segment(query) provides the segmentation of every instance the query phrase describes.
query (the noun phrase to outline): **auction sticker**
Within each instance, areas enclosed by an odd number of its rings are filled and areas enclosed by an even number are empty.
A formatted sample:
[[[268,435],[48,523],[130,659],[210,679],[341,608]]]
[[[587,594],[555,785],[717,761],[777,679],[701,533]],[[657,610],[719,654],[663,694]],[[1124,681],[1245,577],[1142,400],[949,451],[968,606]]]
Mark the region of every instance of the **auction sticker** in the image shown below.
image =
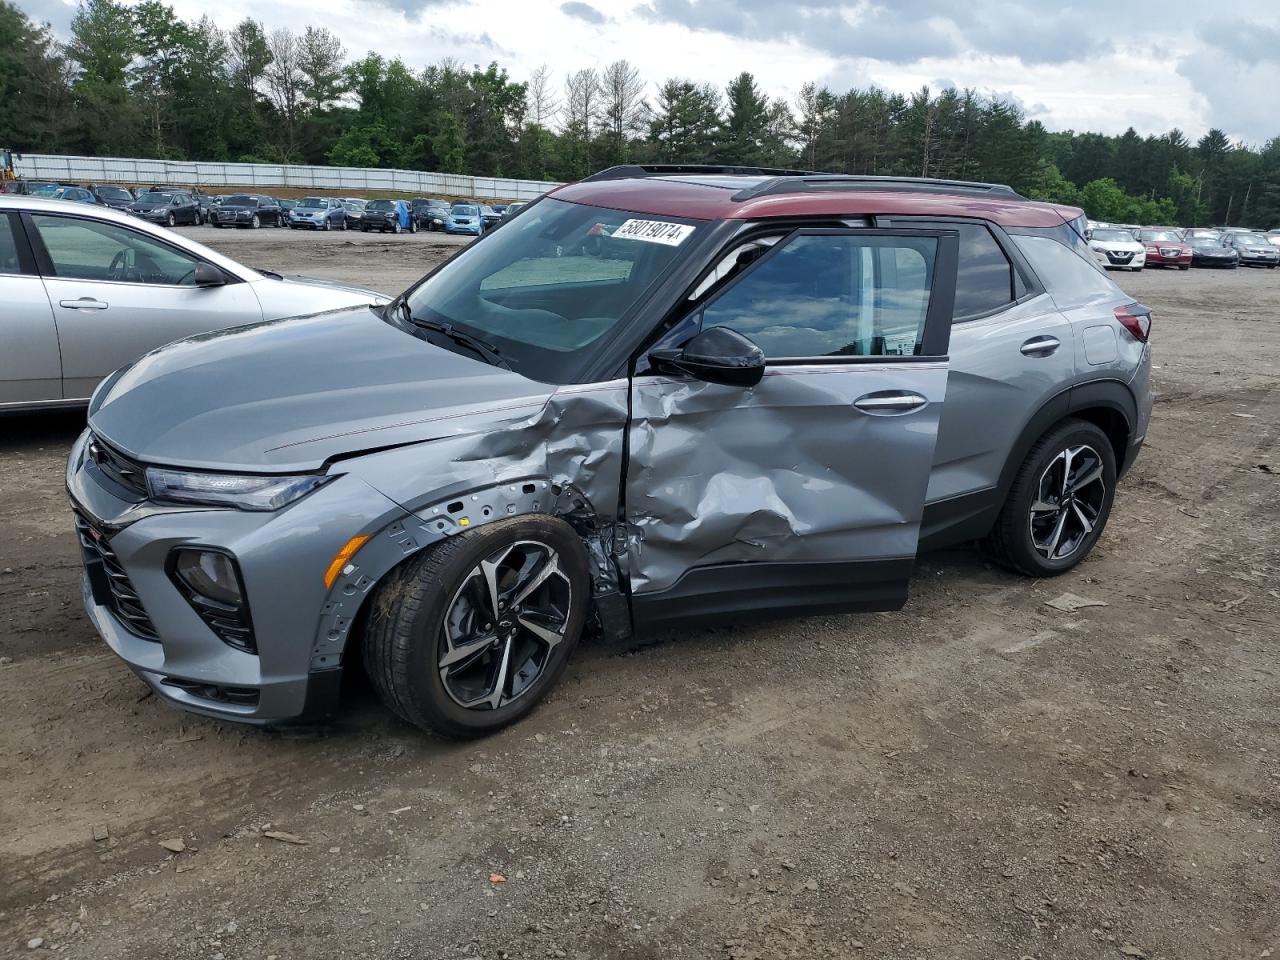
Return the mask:
[[[693,226],[669,222],[629,219],[612,232],[611,238],[637,240],[673,246],[679,246],[694,230]]]

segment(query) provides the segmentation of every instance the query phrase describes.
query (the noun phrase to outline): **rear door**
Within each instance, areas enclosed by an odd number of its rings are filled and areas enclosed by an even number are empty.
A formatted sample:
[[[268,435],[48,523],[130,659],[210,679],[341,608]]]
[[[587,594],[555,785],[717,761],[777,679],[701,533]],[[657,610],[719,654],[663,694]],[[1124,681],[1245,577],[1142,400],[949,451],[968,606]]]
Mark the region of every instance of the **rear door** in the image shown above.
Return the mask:
[[[53,309],[61,352],[64,397],[87,398],[100,379],[152,349],[182,337],[262,319],[261,307],[249,283],[237,282],[214,287],[195,287],[194,276],[199,257],[121,224],[63,214],[30,213],[25,218],[43,276],[43,285]]]
[[[627,553],[634,611],[639,622],[758,609],[825,608],[897,609],[905,601],[947,382],[947,348],[956,276],[957,234],[953,229],[799,229],[784,237],[700,304],[655,349],[679,347],[697,330],[726,326],[755,341],[768,363],[761,383],[751,388],[715,385],[642,367],[633,380],[624,511],[634,541]]]
[[[36,270],[34,260],[27,245],[18,214],[0,212],[0,345],[0,409],[9,404],[21,404],[62,399],[61,368],[57,333],[49,300]]]
[[[950,364],[946,410],[942,421],[928,493],[923,539],[926,547],[985,535],[999,506],[999,484],[1013,448],[1036,413],[1070,387],[1076,372],[1076,348],[1071,325],[1028,267],[1011,237],[981,221],[931,221],[878,217],[877,224],[957,229],[960,238],[957,284],[949,350]],[[1063,251],[1097,276],[1101,273],[1064,246]]]

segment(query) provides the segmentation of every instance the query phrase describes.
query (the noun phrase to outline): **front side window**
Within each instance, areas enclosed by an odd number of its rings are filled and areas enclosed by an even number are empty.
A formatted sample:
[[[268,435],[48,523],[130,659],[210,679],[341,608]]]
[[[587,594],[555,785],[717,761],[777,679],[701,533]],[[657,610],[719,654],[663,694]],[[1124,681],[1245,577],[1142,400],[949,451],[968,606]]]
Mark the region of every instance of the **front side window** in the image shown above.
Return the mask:
[[[717,326],[729,327],[755,341],[769,358],[911,356],[919,353],[923,339],[937,250],[937,238],[820,233],[795,235],[783,242],[703,309],[702,329]]]
[[[198,260],[158,241],[114,224],[85,219],[37,214],[31,216],[52,262],[55,275],[60,278],[165,285],[194,285],[195,270]]]
[[[17,274],[22,272],[19,260],[17,243],[12,216],[0,212],[0,274]]]
[[[447,324],[497,346],[502,360],[531,379],[557,383],[572,383],[587,352],[600,344],[690,246],[701,222],[671,217],[653,217],[546,198],[481,243],[468,248],[408,294],[408,306],[415,320]]]

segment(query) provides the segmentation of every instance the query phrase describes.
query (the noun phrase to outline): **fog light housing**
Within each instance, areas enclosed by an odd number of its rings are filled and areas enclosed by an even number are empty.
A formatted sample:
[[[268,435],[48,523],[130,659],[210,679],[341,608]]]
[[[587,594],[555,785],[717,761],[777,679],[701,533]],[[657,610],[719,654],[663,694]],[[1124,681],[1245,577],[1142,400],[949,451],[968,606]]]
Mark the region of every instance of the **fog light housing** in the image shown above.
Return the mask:
[[[203,548],[179,548],[170,556],[169,569],[170,577],[184,597],[212,632],[231,647],[256,654],[257,648],[239,566],[234,557],[225,552]]]

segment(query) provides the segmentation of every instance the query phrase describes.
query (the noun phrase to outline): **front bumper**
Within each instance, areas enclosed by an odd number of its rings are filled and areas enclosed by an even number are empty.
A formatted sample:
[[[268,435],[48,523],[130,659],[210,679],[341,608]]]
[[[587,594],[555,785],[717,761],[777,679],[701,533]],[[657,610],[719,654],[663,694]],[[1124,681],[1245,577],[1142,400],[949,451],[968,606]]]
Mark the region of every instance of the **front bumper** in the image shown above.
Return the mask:
[[[1159,251],[1147,250],[1145,255],[1146,259],[1146,266],[1158,266],[1179,267],[1191,265],[1192,257],[1191,252],[1172,254],[1166,254]]]
[[[1105,268],[1118,269],[1141,269],[1145,264],[1145,254],[1141,252],[1132,252],[1126,251],[1122,252],[1095,250],[1094,255],[1099,264]]]
[[[1280,263],[1280,253],[1272,254],[1257,254],[1249,252],[1241,252],[1239,262],[1243,264],[1257,266],[1274,266]]]
[[[451,234],[471,234],[479,236],[482,229],[482,225],[478,223],[472,224],[458,224],[450,222],[445,224],[445,232]]]
[[[84,604],[88,617],[109,647],[159,696],[179,708],[210,717],[255,724],[279,722],[321,713],[333,704],[341,677],[342,651],[325,644],[319,632],[328,597],[322,573],[339,549],[353,534],[376,532],[409,514],[359,478],[344,475],[280,511],[263,512],[167,506],[131,499],[84,456],[87,433],[73,447],[66,480],[73,508],[97,531],[113,562],[112,572],[146,617],[142,625],[124,614],[136,612],[133,604],[122,610],[119,597],[103,590],[98,551],[85,546]],[[257,644],[256,654],[230,646],[209,628],[170,577],[170,556],[177,547],[213,547],[233,555],[239,565]]]

